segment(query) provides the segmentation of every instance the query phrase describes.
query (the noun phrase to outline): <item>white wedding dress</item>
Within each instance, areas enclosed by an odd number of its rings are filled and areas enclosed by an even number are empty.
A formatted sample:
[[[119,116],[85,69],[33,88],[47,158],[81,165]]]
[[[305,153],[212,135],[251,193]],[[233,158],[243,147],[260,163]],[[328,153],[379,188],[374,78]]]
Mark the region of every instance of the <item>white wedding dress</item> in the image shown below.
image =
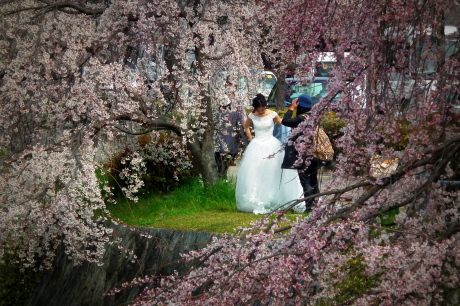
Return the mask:
[[[236,193],[236,201],[238,210],[258,214],[262,214],[281,209],[283,205],[290,201],[298,199],[302,197],[303,191],[298,175],[297,170],[285,169],[280,169],[284,156],[283,144],[276,138],[273,135],[274,124],[273,119],[277,114],[273,112],[264,117],[255,116],[252,112],[248,117],[252,119],[254,127],[255,136],[249,144],[244,152],[237,176]],[[305,203],[303,202],[294,207],[294,211],[303,212],[305,209]]]

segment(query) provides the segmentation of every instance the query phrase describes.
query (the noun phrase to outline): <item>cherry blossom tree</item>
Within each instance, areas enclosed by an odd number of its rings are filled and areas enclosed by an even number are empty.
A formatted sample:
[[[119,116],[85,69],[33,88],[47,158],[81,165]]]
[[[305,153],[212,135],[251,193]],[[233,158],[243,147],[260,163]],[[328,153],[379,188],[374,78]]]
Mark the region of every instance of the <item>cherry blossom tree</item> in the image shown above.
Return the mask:
[[[98,144],[116,139],[121,133],[133,135],[169,129],[180,135],[202,168],[203,177],[211,183],[214,175],[205,168],[213,163],[213,112],[218,102],[214,76],[230,67],[238,73],[249,74],[249,67],[259,62],[258,44],[262,41],[266,56],[272,55],[280,70],[295,67],[297,75],[308,75],[323,50],[333,51],[340,60],[329,83],[328,93],[315,107],[309,120],[294,132],[301,133],[295,146],[308,157],[311,150],[311,126],[319,123],[324,113],[332,108],[346,125],[335,145],[337,152],[333,183],[323,187],[313,213],[288,226],[282,227],[283,212],[273,221],[262,219],[250,229],[240,229],[240,235],[219,237],[204,250],[184,255],[184,259],[198,261],[198,265],[187,274],[145,279],[153,285],[138,298],[137,304],[343,304],[421,305],[458,303],[460,190],[450,182],[459,180],[460,139],[458,109],[459,67],[458,32],[450,33],[445,25],[458,25],[458,3],[447,0],[398,1],[336,0],[321,2],[291,1],[66,1],[1,1],[0,64],[2,111],[0,115],[2,160],[0,186],[2,202],[0,257],[13,252],[25,265],[34,265],[37,260],[50,264],[56,247],[63,241],[70,256],[76,260],[98,260],[111,235],[101,222],[94,220],[94,211],[106,209],[95,173],[100,166],[96,160]],[[142,169],[143,158],[134,154],[131,162],[133,190],[141,183],[134,175]],[[156,65],[142,64],[147,57]]]
[[[70,257],[76,260],[99,260],[105,243],[112,239],[110,230],[93,216],[107,214],[96,171],[102,167],[99,156],[101,146],[115,146],[128,135],[135,141],[137,135],[149,134],[152,142],[148,144],[156,153],[176,156],[189,149],[206,185],[215,183],[218,177],[214,156],[214,116],[224,98],[224,86],[227,76],[248,79],[262,69],[258,45],[259,29],[253,15],[255,4],[250,1],[166,1],[152,0],[121,1],[79,0],[65,2],[50,0],[23,0],[17,1],[1,1],[0,60],[0,87],[2,111],[0,115],[1,197],[0,259],[9,254],[16,254],[26,266],[35,266],[38,260],[45,267],[51,262],[55,249],[62,241],[67,248]],[[141,176],[146,161],[140,152],[134,152],[129,158],[129,169],[122,172],[129,184],[125,191],[132,199],[142,184]],[[166,130],[176,135],[178,140],[168,146],[156,145],[155,140]],[[235,104],[248,103],[249,97],[242,91],[238,91],[239,99]],[[184,157],[181,167],[186,167],[191,161]],[[101,189],[110,194],[108,185]]]
[[[317,201],[312,213],[283,228],[284,213],[280,211],[274,221],[266,218],[255,223],[253,228],[240,230],[239,234],[218,238],[205,249],[184,255],[184,260],[198,262],[188,273],[160,278],[153,277],[145,280],[153,285],[137,300],[136,304],[227,305],[453,305],[459,304],[460,244],[460,193],[458,182],[460,178],[459,55],[459,7],[456,1],[373,1],[363,0],[299,1],[258,1],[266,10],[263,26],[268,30],[266,53],[283,59],[282,63],[296,64],[296,75],[308,75],[323,50],[335,52],[339,62],[329,83],[328,92],[313,109],[311,117],[293,132],[301,134],[295,146],[307,156],[311,156],[312,126],[319,123],[324,113],[333,109],[346,125],[341,136],[334,144],[338,152],[332,182],[322,188],[322,193],[313,196]],[[287,209],[305,199],[285,205]]]

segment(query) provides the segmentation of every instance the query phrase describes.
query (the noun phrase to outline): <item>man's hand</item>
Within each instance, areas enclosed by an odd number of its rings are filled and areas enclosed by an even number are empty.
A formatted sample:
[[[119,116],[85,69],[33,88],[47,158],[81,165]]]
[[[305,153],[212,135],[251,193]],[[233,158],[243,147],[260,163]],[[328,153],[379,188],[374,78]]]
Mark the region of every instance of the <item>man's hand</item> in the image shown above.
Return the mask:
[[[298,106],[299,105],[298,98],[296,98],[291,102],[291,106],[287,107],[291,110],[294,111]]]

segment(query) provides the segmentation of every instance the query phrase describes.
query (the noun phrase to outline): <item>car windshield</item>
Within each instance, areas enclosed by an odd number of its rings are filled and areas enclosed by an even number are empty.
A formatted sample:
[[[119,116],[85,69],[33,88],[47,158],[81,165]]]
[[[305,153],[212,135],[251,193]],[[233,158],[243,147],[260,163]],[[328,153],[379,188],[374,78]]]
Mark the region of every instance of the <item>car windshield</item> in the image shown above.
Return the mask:
[[[337,62],[318,62],[316,65],[316,76],[327,77],[331,76],[330,75],[330,72],[334,69],[337,64]]]
[[[266,74],[257,80],[258,92],[262,92],[261,93],[269,91],[267,92],[269,93],[276,83],[276,79],[273,75],[269,74]]]
[[[291,86],[294,91],[295,92],[299,94],[307,94],[312,98],[315,103],[319,102],[319,99],[325,96],[327,92],[327,82],[324,80],[316,80],[312,83],[307,83],[291,85]],[[339,96],[337,95],[336,95],[333,100],[335,101],[339,100]]]

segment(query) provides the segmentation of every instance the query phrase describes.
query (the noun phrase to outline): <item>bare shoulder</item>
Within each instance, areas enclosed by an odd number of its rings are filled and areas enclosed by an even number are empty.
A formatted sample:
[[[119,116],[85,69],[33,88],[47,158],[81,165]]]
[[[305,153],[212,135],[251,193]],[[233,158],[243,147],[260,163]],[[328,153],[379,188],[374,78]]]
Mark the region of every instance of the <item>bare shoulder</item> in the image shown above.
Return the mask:
[[[281,125],[281,119],[277,113],[273,111],[269,116],[271,116],[274,122],[275,123]]]
[[[248,126],[251,125],[253,120],[252,121],[252,117],[250,113],[249,115],[246,119],[245,124],[244,122],[245,127],[247,124]]]

